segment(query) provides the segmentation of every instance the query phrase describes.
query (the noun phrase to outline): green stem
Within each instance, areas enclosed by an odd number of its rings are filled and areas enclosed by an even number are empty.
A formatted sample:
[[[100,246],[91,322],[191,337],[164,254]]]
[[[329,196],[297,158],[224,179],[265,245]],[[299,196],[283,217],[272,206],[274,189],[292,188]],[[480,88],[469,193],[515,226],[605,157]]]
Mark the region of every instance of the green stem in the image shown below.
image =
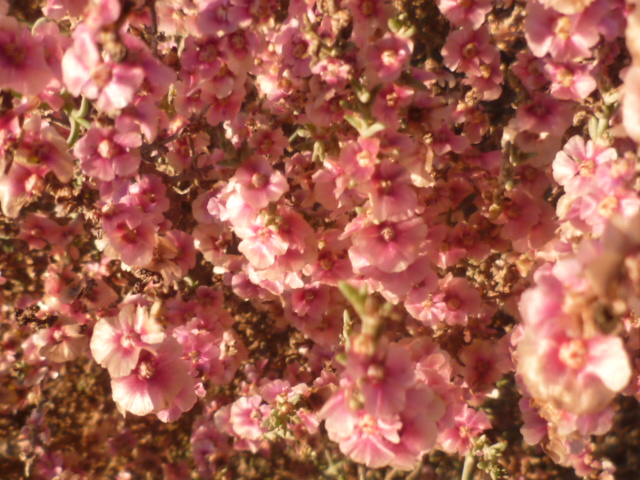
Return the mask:
[[[466,455],[462,473],[461,480],[471,480],[471,477],[475,469],[476,458],[474,454],[470,451]]]

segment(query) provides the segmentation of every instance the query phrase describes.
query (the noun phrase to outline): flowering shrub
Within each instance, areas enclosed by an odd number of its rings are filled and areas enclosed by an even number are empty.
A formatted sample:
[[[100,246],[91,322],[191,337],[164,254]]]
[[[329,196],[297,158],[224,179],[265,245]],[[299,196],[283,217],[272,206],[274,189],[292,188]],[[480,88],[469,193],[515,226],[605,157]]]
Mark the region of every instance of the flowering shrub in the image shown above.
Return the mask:
[[[40,479],[137,478],[479,478],[614,478],[635,468],[624,459],[621,428],[640,396],[640,199],[637,152],[640,134],[640,10],[632,0],[395,0],[48,0],[39,2],[0,0],[0,413],[0,458],[7,461],[6,474]]]

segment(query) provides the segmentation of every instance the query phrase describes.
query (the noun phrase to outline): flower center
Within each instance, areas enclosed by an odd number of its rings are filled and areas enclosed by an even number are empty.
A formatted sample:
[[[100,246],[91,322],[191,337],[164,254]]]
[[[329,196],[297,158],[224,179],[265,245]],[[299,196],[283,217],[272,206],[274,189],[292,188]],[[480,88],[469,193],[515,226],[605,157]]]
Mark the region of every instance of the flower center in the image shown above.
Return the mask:
[[[559,355],[560,360],[571,369],[578,369],[584,366],[586,362],[588,352],[585,344],[582,339],[573,339],[563,343],[560,348]]]
[[[380,234],[384,241],[388,243],[389,242],[390,242],[395,238],[396,234],[395,229],[391,226],[386,226],[381,230]]]
[[[142,361],[138,369],[138,375],[140,379],[149,379],[153,377],[156,371],[155,367],[151,361]]]
[[[462,52],[463,56],[467,59],[472,59],[476,57],[478,52],[477,44],[473,43],[469,43],[463,48]]]
[[[446,302],[447,308],[454,311],[460,309],[462,303],[460,299],[457,297],[451,297],[446,300]]]
[[[201,47],[198,55],[199,60],[204,63],[211,63],[217,59],[218,55],[218,50],[214,44],[208,43],[210,44],[205,45]]]
[[[391,66],[397,63],[398,57],[398,55],[396,51],[392,50],[387,50],[382,53],[381,58],[383,65],[387,66]]]
[[[255,173],[252,177],[251,179],[251,183],[253,187],[257,189],[265,187],[268,183],[269,179],[265,174],[260,173]]]
[[[561,16],[556,22],[554,28],[554,33],[563,40],[567,40],[571,35],[571,31],[572,23],[570,18],[566,16]]]

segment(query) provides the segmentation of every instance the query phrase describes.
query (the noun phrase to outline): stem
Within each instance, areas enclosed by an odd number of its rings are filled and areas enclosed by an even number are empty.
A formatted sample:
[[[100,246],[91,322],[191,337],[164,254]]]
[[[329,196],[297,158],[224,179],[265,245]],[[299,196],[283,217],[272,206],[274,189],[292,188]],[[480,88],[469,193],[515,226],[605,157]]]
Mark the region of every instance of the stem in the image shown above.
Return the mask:
[[[74,117],[70,115],[69,119],[70,125],[70,132],[67,141],[68,146],[71,147],[75,144],[79,136],[79,130],[80,132],[79,126]]]
[[[471,477],[475,469],[476,457],[472,452],[468,452],[466,456],[461,477],[461,480],[471,480]]]

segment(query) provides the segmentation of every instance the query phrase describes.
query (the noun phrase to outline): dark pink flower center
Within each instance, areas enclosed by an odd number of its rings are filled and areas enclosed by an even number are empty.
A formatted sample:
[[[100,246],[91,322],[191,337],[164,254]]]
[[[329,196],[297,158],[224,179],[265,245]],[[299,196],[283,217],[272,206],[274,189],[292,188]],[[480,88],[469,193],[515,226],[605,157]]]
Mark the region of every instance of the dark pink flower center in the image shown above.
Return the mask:
[[[218,55],[218,50],[214,44],[209,43],[201,47],[198,56],[199,60],[204,63],[211,63],[217,59]]]
[[[25,47],[16,43],[8,43],[3,47],[4,54],[10,63],[17,67],[22,66],[25,62],[27,54],[27,51]]]

